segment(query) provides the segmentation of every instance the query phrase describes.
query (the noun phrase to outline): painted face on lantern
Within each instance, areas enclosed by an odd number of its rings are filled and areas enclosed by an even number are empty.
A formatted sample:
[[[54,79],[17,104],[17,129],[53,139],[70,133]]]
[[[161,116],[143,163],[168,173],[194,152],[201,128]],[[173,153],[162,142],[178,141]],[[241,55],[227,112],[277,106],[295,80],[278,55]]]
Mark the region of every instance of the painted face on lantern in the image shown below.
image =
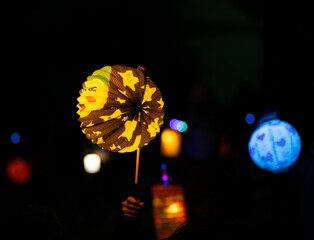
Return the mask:
[[[104,150],[121,153],[134,151],[148,144],[160,131],[160,127],[163,123],[163,117],[164,113],[163,109],[164,103],[160,92],[155,83],[140,70],[115,64],[114,66],[106,66],[94,72],[87,79],[83,84],[77,104],[78,109],[79,121],[82,123],[80,127],[87,138]]]

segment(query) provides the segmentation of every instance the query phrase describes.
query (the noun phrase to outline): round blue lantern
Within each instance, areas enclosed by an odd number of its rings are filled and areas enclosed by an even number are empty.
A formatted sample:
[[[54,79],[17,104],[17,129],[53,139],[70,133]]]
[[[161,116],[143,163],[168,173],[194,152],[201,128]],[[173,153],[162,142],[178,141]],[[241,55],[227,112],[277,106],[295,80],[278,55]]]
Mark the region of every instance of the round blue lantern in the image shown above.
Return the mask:
[[[260,125],[253,133],[250,138],[248,146],[250,156],[255,164],[259,167],[266,170],[275,172],[283,170],[287,168],[293,164],[297,159],[300,153],[301,149],[301,140],[299,135],[295,128],[288,123],[278,119],[274,119],[265,122]]]

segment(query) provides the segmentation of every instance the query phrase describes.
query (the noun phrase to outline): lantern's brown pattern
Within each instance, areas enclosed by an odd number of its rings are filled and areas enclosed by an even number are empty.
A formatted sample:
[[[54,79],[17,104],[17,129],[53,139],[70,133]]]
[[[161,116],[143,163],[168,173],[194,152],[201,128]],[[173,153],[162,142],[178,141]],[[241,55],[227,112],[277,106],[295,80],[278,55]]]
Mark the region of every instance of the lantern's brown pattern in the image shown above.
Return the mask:
[[[103,149],[114,152],[132,152],[148,144],[160,131],[160,127],[163,123],[163,119],[164,113],[163,108],[164,104],[161,93],[155,83],[140,70],[134,68],[118,65],[106,66],[99,70],[97,70],[83,83],[83,87],[78,98],[78,109],[79,119],[83,133],[85,133],[86,137]]]

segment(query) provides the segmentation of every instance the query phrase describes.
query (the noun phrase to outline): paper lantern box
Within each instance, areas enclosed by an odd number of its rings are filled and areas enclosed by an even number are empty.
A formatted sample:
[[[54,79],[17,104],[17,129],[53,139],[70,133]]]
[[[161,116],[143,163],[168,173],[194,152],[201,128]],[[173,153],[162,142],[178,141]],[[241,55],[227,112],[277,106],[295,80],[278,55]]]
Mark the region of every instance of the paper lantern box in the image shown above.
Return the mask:
[[[173,185],[165,186],[162,184],[157,184],[152,186],[151,190],[153,198],[152,200],[153,210],[153,215],[156,234],[156,238],[159,240],[170,236],[180,225],[184,224],[187,220],[186,207],[185,209],[184,191],[183,186],[177,185]]]

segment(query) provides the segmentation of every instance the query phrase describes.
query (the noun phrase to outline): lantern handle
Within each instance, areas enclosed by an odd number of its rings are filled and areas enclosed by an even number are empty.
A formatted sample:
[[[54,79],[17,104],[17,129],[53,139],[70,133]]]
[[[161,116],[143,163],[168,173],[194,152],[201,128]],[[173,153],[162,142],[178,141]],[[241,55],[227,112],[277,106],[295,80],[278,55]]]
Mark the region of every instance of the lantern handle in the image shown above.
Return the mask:
[[[138,183],[138,178],[139,164],[140,153],[140,149],[138,147],[136,157],[136,162],[135,177],[135,185],[139,184]]]
[[[140,201],[139,194],[140,196],[139,192],[139,188],[138,184],[134,184],[132,189],[131,192],[131,196],[137,200],[139,202]]]
[[[139,164],[140,153],[140,149],[138,147],[136,157],[136,161],[135,178],[135,182],[131,193],[132,197],[133,197],[139,201],[139,193],[138,180]]]

